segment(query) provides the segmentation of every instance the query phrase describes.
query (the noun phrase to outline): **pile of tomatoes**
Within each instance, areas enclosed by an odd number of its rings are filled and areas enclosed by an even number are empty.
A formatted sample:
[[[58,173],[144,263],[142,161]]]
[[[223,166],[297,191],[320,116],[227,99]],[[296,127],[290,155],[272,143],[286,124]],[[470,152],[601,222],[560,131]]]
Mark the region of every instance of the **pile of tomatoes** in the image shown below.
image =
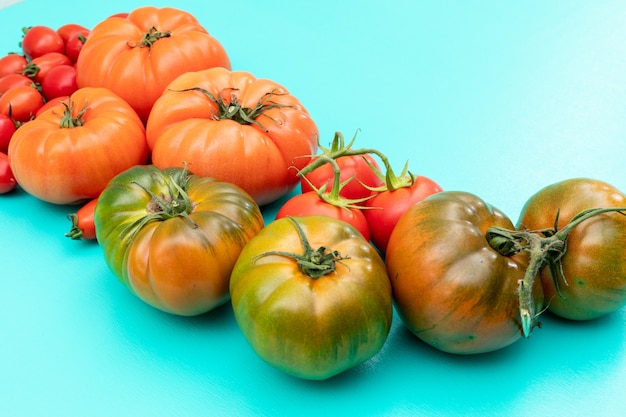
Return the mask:
[[[355,147],[356,136],[347,144],[339,131],[328,148],[321,146],[317,125],[303,104],[281,84],[230,68],[230,58],[219,42],[189,13],[171,8],[144,7],[104,19],[90,30],[74,23],[55,29],[35,25],[24,32],[20,53],[8,54],[0,60],[0,194],[18,187],[48,203],[81,205],[71,218],[70,239],[96,240],[112,273],[140,300],[168,313],[186,316],[203,314],[230,300],[238,324],[253,349],[269,364],[299,378],[326,379],[373,357],[386,341],[395,307],[404,324],[422,340],[440,350],[461,355],[498,350],[533,332],[544,309],[573,320],[588,320],[613,312],[626,304],[626,196],[608,184],[593,179],[575,179],[548,186],[529,199],[516,226],[504,213],[471,193],[445,191],[431,178],[414,174],[406,164],[398,174],[381,150]],[[284,202],[270,224],[264,224],[262,209],[299,187],[300,191]]]

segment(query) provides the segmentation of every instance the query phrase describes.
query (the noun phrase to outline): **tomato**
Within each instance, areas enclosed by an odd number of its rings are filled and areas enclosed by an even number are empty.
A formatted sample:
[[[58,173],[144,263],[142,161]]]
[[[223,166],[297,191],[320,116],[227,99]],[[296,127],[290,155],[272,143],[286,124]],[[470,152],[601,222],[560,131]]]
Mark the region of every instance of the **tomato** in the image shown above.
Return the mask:
[[[15,189],[17,185],[17,182],[14,177],[9,163],[8,156],[4,153],[0,151],[0,194],[5,194]]]
[[[72,224],[70,231],[65,236],[75,240],[95,240],[96,236],[94,220],[95,207],[98,199],[94,198],[85,204],[77,211],[68,215],[68,220],[70,220]]]
[[[53,52],[63,54],[65,46],[63,39],[55,30],[49,27],[40,25],[27,28],[21,43],[23,52],[26,57],[32,60],[42,55]]]
[[[8,153],[8,147],[11,139],[17,128],[15,123],[9,116],[4,114],[0,114],[0,152],[4,153]]]
[[[306,110],[296,98],[280,85],[270,80],[257,78],[245,71],[232,71],[222,68],[213,68],[208,70],[186,73],[170,83],[155,103],[146,127],[147,140],[152,149],[152,159],[154,164],[161,167],[179,166],[188,161],[196,174],[215,177],[221,180],[234,183],[253,196],[259,205],[270,203],[289,192],[298,182],[297,172],[308,162],[317,149],[318,129]]]
[[[0,77],[3,77],[9,74],[21,73],[24,69],[28,63],[28,60],[22,55],[15,53],[10,53],[0,58]]]
[[[549,310],[559,316],[574,320],[587,320],[597,318],[615,311],[626,305],[626,216],[614,212],[596,215],[577,225],[571,231],[567,237],[565,254],[560,258],[562,276],[555,270],[547,266],[541,270],[540,275]],[[517,229],[540,230],[548,230],[561,229],[575,216],[584,210],[595,208],[607,208],[626,207],[626,196],[610,184],[590,178],[575,178],[562,181],[546,186],[529,198],[522,209],[517,225]]]
[[[68,23],[61,26],[56,30],[63,40],[64,44],[68,45],[67,44],[68,40],[76,33],[81,32],[88,31],[89,29],[82,25],[74,23]]]
[[[68,96],[60,96],[52,99],[48,99],[44,104],[37,112],[34,117],[37,117],[42,113],[53,107],[57,108],[56,109],[55,111],[59,111],[62,107],[64,102],[67,104],[70,97]]]
[[[357,230],[344,222],[324,216],[283,218],[270,223],[247,244],[241,253],[231,275],[230,286],[234,315],[243,334],[257,354],[269,364],[289,374],[306,379],[327,379],[372,358],[384,346],[392,321],[392,307],[391,290],[384,263],[376,251]]]
[[[76,62],[84,44],[90,33],[90,31],[85,29],[72,33],[66,42],[65,51],[65,55],[70,59],[72,63]]]
[[[373,191],[366,187],[375,188],[385,185],[370,164],[377,169],[379,169],[378,163],[370,154],[361,155],[347,156],[337,158],[336,161],[339,166],[341,173],[341,182],[347,182],[340,192],[340,196],[346,199],[353,200],[363,199],[372,195]],[[333,173],[332,168],[329,164],[325,164],[309,173],[305,175],[306,179],[301,182],[301,189],[303,193],[311,191],[315,188],[319,189],[325,184],[330,187],[333,181]]]
[[[39,91],[35,87],[31,86],[20,85],[12,88],[0,97],[0,113],[9,116],[18,122],[25,122],[31,120],[39,109],[43,106],[44,102],[43,97]]]
[[[132,166],[148,162],[148,151],[143,124],[131,107],[118,96],[104,88],[85,88],[76,91],[67,102],[60,103],[39,114],[36,119],[20,126],[12,137],[9,147],[9,156],[16,179],[27,192],[42,200],[58,204],[74,204],[97,197],[111,178]]]
[[[282,205],[276,215],[276,219],[291,216],[290,217],[316,215],[322,215],[334,218],[348,223],[357,229],[362,235],[366,241],[370,241],[370,230],[366,218],[360,209],[352,207],[343,207],[335,205],[326,201],[315,191],[310,191],[304,193],[295,195]]]
[[[10,74],[3,76],[0,80],[0,96],[6,93],[7,91],[16,86],[31,86],[35,87],[33,81],[28,77],[22,74]]]
[[[51,69],[41,82],[41,91],[47,101],[58,97],[69,96],[75,92],[78,88],[76,81],[76,69],[71,65],[60,65]]]
[[[485,235],[490,226],[513,228],[511,221],[504,213],[472,194],[464,192],[443,191],[432,195],[412,206],[400,218],[389,239],[386,255],[387,270],[391,281],[396,309],[404,324],[421,340],[442,351],[459,354],[472,354],[493,351],[506,347],[521,338],[523,334],[522,304],[518,295],[519,281],[524,279],[528,256],[525,251],[506,257],[492,248]],[[533,321],[543,305],[543,294],[538,279],[532,286],[527,300]]]
[[[431,179],[423,176],[415,176],[413,180],[412,184],[405,187],[400,187],[393,190],[389,189],[378,192],[375,196],[365,202],[366,210],[363,211],[368,223],[373,243],[380,251],[385,252],[387,247],[388,241],[393,230],[402,215],[413,205],[431,195],[442,191],[441,187]]]
[[[95,86],[109,88],[127,101],[137,112],[143,121],[147,120],[152,105],[169,83],[182,73],[218,66],[230,68],[230,62],[225,50],[217,40],[208,34],[205,28],[189,13],[172,8],[159,8],[149,6],[138,8],[129,13],[126,18],[116,17],[107,18],[92,29],[88,40],[83,47],[77,61],[78,79],[78,87]]]
[[[188,316],[202,314],[230,300],[228,288],[231,271],[244,245],[263,228],[263,219],[260,210],[251,197],[235,185],[189,174],[186,169],[174,168],[163,170],[149,165],[133,167],[115,177],[102,193],[96,206],[95,221],[97,239],[103,249],[106,262],[113,272],[137,297],[156,308],[174,314]]]
[[[40,56],[32,60],[23,71],[23,74],[29,77],[37,83],[41,83],[42,81],[53,68],[63,65],[72,65],[72,63],[66,55],[56,52],[52,52]]]

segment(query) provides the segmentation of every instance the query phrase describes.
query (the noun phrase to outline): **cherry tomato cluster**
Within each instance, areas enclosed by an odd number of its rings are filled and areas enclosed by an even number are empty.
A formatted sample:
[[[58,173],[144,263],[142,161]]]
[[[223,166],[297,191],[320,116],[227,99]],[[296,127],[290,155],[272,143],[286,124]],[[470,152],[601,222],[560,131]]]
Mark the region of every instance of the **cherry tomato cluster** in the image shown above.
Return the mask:
[[[376,149],[352,149],[356,136],[346,145],[343,136],[337,131],[330,148],[320,147],[322,154],[317,156],[300,172],[302,193],[291,198],[279,209],[276,218],[291,216],[322,215],[336,218],[350,224],[360,232],[366,240],[371,241],[380,252],[385,252],[390,235],[399,219],[409,207],[432,194],[442,191],[441,187],[432,179],[422,176],[416,176],[408,171],[407,164],[399,176],[395,174],[386,156]],[[381,170],[374,156],[381,160],[385,169]]]
[[[11,136],[20,125],[34,118],[49,102],[67,97],[77,90],[75,63],[83,45],[89,35],[90,30],[78,24],[70,23],[56,29],[41,25],[24,28],[19,52],[12,52],[0,57],[0,152],[6,153]]]

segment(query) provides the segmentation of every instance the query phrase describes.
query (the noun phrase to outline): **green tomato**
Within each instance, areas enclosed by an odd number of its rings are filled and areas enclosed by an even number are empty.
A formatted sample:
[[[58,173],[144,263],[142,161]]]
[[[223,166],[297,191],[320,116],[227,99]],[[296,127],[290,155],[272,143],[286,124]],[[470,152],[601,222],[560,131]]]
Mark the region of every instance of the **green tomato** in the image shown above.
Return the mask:
[[[185,169],[175,168],[161,170],[153,166],[136,166],[114,177],[99,197],[94,216],[97,239],[103,249],[108,266],[133,294],[154,307],[173,314],[188,316],[204,313],[228,301],[229,297],[228,287],[231,271],[243,247],[263,226],[263,219],[259,207],[249,195],[237,186],[210,178],[191,175]]]
[[[231,299],[236,320],[244,336],[259,356],[269,364],[287,373],[303,379],[326,379],[353,367],[373,357],[384,346],[392,321],[392,306],[391,287],[382,258],[356,229],[342,221],[324,216],[283,217],[268,225],[245,246],[233,270],[230,283]]]

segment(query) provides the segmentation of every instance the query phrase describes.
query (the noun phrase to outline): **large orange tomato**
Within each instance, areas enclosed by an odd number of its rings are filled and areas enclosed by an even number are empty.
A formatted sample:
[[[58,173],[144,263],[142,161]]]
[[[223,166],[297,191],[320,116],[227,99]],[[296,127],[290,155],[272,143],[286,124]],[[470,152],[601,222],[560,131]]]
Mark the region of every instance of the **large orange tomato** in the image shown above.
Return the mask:
[[[317,150],[318,130],[314,122],[300,102],[282,86],[270,80],[257,78],[248,72],[232,71],[222,68],[214,68],[206,70],[186,73],[170,83],[155,103],[146,126],[147,141],[152,150],[152,160],[155,165],[162,168],[190,164],[190,169],[197,175],[214,177],[238,185],[251,195],[259,205],[269,203],[288,193],[298,182],[297,172],[306,165]]]
[[[78,90],[67,100],[57,102],[32,120],[24,124],[14,133],[9,144],[8,155],[16,179],[22,188],[39,199],[56,204],[73,204],[97,197],[114,176],[134,165],[146,163],[149,155],[144,126],[137,115],[127,103],[114,93],[104,88],[84,88]]]
[[[125,17],[111,17],[101,22],[94,27],[82,49],[77,62],[77,82],[79,87],[92,86],[107,87],[129,102],[145,123],[154,101],[161,93],[166,85],[182,73],[218,66],[230,68],[230,62],[226,52],[220,43],[189,13],[172,8],[141,7],[134,10]]]

